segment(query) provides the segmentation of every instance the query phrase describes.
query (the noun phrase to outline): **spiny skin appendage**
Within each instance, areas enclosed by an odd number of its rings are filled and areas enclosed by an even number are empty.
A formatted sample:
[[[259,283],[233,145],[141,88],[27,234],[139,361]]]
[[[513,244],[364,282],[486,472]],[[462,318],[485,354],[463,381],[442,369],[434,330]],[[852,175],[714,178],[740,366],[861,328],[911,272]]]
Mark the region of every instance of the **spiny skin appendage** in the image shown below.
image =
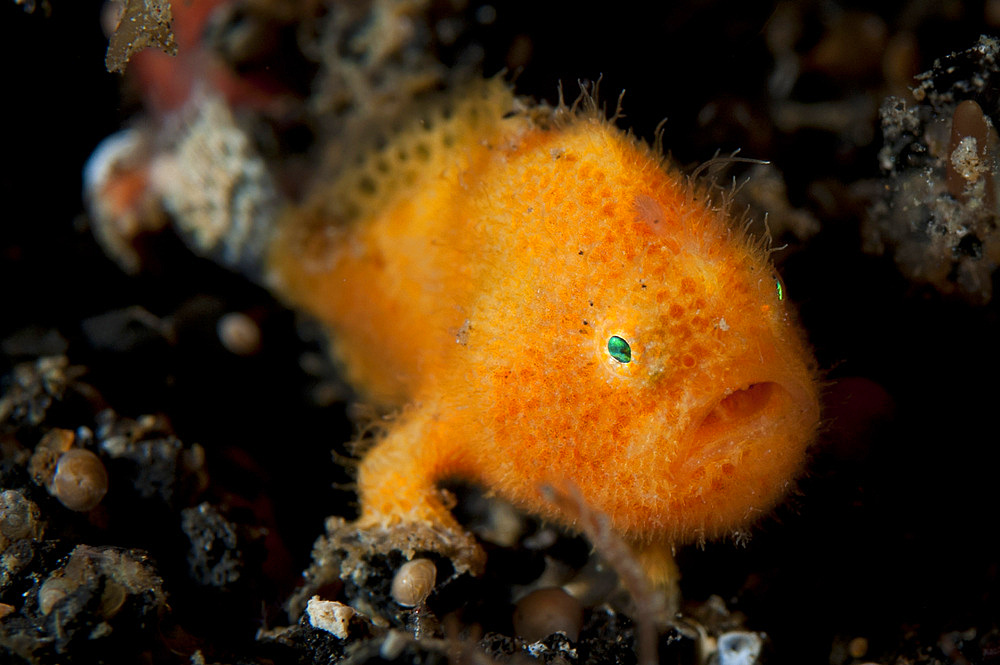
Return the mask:
[[[362,511],[358,526],[424,522],[458,530],[435,485],[449,476],[476,482],[531,513],[565,523],[573,520],[543,498],[540,487],[574,487],[623,537],[648,549],[733,533],[755,521],[781,499],[802,467],[819,418],[818,387],[813,362],[764,251],[742,237],[700,192],[650,150],[592,112],[563,113],[561,119],[543,123],[525,113],[510,114],[514,99],[502,84],[492,80],[406,132],[286,219],[270,260],[279,292],[329,325],[335,355],[364,399],[399,414],[361,464],[358,480]]]

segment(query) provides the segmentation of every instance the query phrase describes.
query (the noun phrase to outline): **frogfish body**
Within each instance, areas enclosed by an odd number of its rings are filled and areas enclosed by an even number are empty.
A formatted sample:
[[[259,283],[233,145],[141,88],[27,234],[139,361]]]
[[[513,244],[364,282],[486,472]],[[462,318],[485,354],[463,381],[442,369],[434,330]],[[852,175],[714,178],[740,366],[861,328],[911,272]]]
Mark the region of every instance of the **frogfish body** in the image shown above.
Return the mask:
[[[416,523],[458,530],[437,485],[448,477],[471,481],[535,515],[566,524],[573,520],[540,492],[543,487],[572,487],[630,543],[668,545],[733,533],[748,525],[779,502],[802,467],[819,418],[818,384],[813,362],[765,250],[734,228],[726,210],[710,204],[703,190],[667,165],[651,148],[621,132],[594,110],[518,111],[510,89],[494,79],[449,100],[367,156],[284,218],[269,254],[269,275],[279,294],[327,324],[336,358],[363,399],[397,415],[360,463],[360,528]]]

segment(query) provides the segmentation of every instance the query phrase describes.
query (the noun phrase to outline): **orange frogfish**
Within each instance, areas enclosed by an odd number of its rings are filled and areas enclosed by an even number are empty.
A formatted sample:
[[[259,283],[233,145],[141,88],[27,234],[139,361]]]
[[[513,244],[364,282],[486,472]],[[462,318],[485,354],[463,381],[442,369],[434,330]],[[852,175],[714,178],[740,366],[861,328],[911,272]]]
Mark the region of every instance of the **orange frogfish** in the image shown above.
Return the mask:
[[[652,549],[738,532],[775,506],[794,482],[818,426],[819,403],[816,367],[764,248],[735,228],[725,207],[711,205],[707,190],[679,173],[651,148],[616,128],[589,101],[582,108],[522,109],[505,83],[492,79],[427,112],[283,217],[269,251],[268,272],[273,286],[287,301],[319,318],[329,329],[334,355],[364,400],[395,415],[359,465],[360,516],[354,528],[375,529],[421,523],[436,532],[460,532],[438,483],[449,478],[469,480],[531,514],[571,526],[572,518],[543,495],[543,487],[572,488],[628,542]]]

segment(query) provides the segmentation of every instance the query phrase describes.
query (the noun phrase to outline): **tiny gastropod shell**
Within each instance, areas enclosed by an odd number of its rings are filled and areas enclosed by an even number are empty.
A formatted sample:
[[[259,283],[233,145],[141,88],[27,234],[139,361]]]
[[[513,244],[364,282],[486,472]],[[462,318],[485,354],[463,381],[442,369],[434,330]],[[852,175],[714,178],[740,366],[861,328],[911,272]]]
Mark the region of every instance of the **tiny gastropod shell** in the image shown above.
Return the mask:
[[[49,492],[54,496],[68,509],[83,512],[91,510],[101,501],[107,492],[109,480],[107,472],[99,457],[91,451],[80,448],[72,448],[61,455],[58,460],[53,478],[48,486]]]
[[[428,559],[419,558],[409,561],[401,566],[394,576],[391,587],[391,597],[400,605],[407,607],[415,607],[423,604],[433,590],[436,582],[436,568],[433,562]]]
[[[45,580],[40,587],[38,593],[38,602],[39,608],[43,615],[48,615],[56,604],[72,592],[77,587],[72,582],[61,576],[52,576]]]

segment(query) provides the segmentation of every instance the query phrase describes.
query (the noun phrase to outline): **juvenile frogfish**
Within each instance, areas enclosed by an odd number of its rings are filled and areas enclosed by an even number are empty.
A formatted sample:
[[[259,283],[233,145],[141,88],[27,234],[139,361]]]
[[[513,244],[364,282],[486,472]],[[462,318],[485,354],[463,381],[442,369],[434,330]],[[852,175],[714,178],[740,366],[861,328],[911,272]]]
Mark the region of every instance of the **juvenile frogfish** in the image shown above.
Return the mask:
[[[735,227],[725,206],[711,205],[707,191],[669,165],[652,148],[621,131],[590,103],[575,109],[521,109],[506,84],[494,79],[441,103],[283,217],[267,259],[272,283],[287,301],[319,318],[328,328],[335,357],[363,399],[394,416],[359,464],[360,530],[421,523],[440,533],[462,533],[437,484],[451,478],[475,483],[527,512],[571,527],[573,518],[543,495],[543,487],[573,488],[589,507],[606,515],[616,533],[641,551],[730,534],[747,527],[781,500],[802,467],[819,419],[818,382],[813,360],[764,248]]]

